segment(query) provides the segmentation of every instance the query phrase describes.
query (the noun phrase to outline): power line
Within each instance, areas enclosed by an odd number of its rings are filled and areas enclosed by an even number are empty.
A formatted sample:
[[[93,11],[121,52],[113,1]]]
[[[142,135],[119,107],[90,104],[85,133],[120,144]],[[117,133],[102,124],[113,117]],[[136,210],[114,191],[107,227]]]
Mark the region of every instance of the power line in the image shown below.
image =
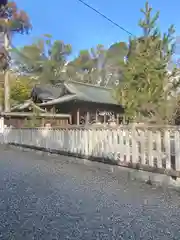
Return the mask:
[[[120,29],[125,32],[129,35],[134,36],[134,34],[133,34],[129,31],[125,29],[125,28],[121,26],[117,23],[112,20],[108,17],[104,15],[104,14],[97,10],[93,7],[86,3],[82,0],[76,0],[78,1],[87,7],[95,12],[102,17],[107,20],[114,25]]]

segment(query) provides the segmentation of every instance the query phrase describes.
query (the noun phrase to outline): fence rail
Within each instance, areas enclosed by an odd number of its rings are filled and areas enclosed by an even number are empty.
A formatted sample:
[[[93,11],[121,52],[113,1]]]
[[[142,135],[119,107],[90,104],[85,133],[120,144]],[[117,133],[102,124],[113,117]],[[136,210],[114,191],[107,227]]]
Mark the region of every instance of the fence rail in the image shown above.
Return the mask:
[[[39,128],[30,129],[26,128],[20,129],[14,129],[6,128],[0,137],[1,143],[10,143],[36,147],[60,151],[75,154],[79,156],[107,159],[119,165],[126,166],[139,164],[143,168],[149,167],[155,169],[173,170],[180,173],[180,132],[178,127],[166,128],[161,127],[157,128],[150,127],[146,128],[140,127],[125,127],[113,128],[91,127],[87,128],[83,127],[72,127],[55,129]]]

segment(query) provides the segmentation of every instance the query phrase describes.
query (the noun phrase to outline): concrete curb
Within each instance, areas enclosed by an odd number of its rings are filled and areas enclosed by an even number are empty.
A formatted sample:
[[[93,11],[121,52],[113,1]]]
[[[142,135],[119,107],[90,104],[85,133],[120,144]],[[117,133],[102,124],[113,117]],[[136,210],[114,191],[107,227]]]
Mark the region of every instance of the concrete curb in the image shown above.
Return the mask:
[[[24,151],[34,151],[39,153],[43,155],[45,154],[50,155],[54,155],[59,156],[57,155],[67,156],[69,160],[73,162],[77,162],[85,164],[89,166],[94,162],[104,163],[109,165],[109,169],[115,174],[121,172],[119,171],[124,172],[122,173],[128,176],[126,177],[132,180],[136,180],[145,182],[150,185],[154,185],[170,187],[176,188],[180,189],[180,178],[176,178],[176,176],[172,175],[166,173],[164,174],[161,172],[157,173],[151,172],[148,170],[145,171],[134,167],[132,168],[129,166],[119,166],[115,161],[107,160],[100,158],[91,158],[84,156],[80,156],[76,154],[68,153],[63,151],[59,151],[51,149],[42,148],[40,147],[17,144],[11,143],[13,144],[3,144],[3,148],[7,150],[10,148],[16,148],[20,149]]]

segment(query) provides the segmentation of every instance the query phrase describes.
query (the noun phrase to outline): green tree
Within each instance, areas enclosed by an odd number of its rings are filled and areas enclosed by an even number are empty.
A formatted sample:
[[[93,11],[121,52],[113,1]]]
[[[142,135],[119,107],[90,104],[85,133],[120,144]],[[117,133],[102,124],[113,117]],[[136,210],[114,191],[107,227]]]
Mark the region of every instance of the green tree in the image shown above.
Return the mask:
[[[79,56],[74,60],[68,64],[68,66],[67,70],[70,78],[76,78],[77,81],[81,81],[97,85],[107,86],[111,86],[120,78],[121,66],[124,56],[126,56],[127,52],[128,49],[126,44],[122,42],[120,42],[112,45],[109,49],[105,49],[104,45],[98,44],[95,48],[91,48],[89,51],[87,50],[80,51]]]
[[[66,62],[68,57],[71,53],[71,46],[68,44],[66,44],[62,41],[57,40],[53,42],[51,36],[46,34],[31,45],[25,46],[18,50],[13,48],[13,53],[18,70],[19,71],[37,78],[39,82],[49,83],[50,82],[53,84],[61,80],[64,80],[64,70]]]
[[[124,42],[118,42],[113,44],[112,44],[108,50],[107,50],[105,59],[104,64],[102,70],[102,81],[103,85],[110,87],[114,87],[116,85],[121,81],[123,65],[124,65],[124,59],[126,56],[128,52],[128,47],[126,43]]]
[[[10,74],[9,78],[10,94],[10,101],[11,105],[15,105],[21,103],[22,103],[30,98],[31,93],[33,85],[34,85],[34,81],[28,77],[26,76],[17,76],[13,74]],[[0,91],[0,105],[3,105],[4,103],[4,90],[1,86]]]
[[[95,67],[95,63],[90,51],[86,50],[81,50],[77,58],[76,58],[72,61],[68,63],[67,68],[66,74],[68,79],[72,79],[78,81],[80,81],[88,83],[92,83],[92,73]]]
[[[127,117],[135,120],[136,121],[148,121],[162,123],[172,122],[174,114],[174,107],[176,106],[177,96],[175,93],[179,84],[179,72],[176,68],[169,74],[168,71],[167,66],[172,56],[174,50],[173,37],[175,31],[174,26],[170,26],[167,33],[163,34],[158,30],[156,23],[159,17],[159,11],[152,17],[152,9],[146,1],[145,9],[140,9],[144,16],[144,19],[140,20],[139,25],[143,31],[143,35],[137,39],[130,39],[129,45],[128,60],[126,64],[124,64],[123,71],[123,78],[116,90],[116,96],[121,104],[123,104],[125,108],[125,113]]]
[[[2,45],[0,49],[0,71],[4,71],[4,98],[5,96],[4,103],[4,110],[6,111],[10,111],[10,99],[9,78],[9,70],[11,66],[11,59],[9,54],[9,50],[11,45],[11,40],[14,34],[17,33],[23,34],[24,33],[28,33],[31,28],[31,25],[27,14],[23,11],[18,9],[16,3],[14,2],[10,2],[3,0],[5,1],[1,1],[0,6],[0,30]]]
[[[17,78],[11,79],[10,83],[10,87],[11,91],[10,90],[11,101],[13,104],[22,103],[30,98],[30,96],[32,89],[33,85],[33,81],[26,76],[18,76]]]

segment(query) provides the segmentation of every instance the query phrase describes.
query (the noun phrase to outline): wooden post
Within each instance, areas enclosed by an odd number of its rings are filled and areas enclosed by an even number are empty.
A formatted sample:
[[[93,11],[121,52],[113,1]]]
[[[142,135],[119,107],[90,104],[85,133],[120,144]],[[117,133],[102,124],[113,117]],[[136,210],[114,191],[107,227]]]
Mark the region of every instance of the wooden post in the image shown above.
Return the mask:
[[[69,119],[69,124],[72,125],[72,114]]]
[[[77,125],[80,125],[80,111],[81,110],[77,109]]]
[[[97,123],[98,121],[98,115],[96,110],[95,119]]]
[[[104,115],[104,124],[106,124],[107,119],[107,115],[105,113]]]
[[[9,64],[8,62],[8,66],[6,70],[5,69],[4,80],[4,111],[6,112],[10,112],[10,96],[9,81]],[[4,46],[6,51],[9,51],[9,44],[10,46],[9,38],[7,30],[6,30],[4,34]],[[6,21],[8,22],[8,18]]]
[[[87,111],[86,116],[86,124],[88,124],[90,119],[90,116],[89,111]]]
[[[119,125],[119,122],[120,118],[119,120],[120,116],[119,114],[116,114],[117,121],[117,125]]]
[[[45,124],[45,119],[44,118],[40,119],[43,121],[41,121],[42,123],[41,124],[43,128]]]
[[[9,98],[10,100],[9,94],[10,96],[9,81],[9,74],[8,70],[5,71],[4,80],[4,111],[6,112],[10,112],[10,103]]]

